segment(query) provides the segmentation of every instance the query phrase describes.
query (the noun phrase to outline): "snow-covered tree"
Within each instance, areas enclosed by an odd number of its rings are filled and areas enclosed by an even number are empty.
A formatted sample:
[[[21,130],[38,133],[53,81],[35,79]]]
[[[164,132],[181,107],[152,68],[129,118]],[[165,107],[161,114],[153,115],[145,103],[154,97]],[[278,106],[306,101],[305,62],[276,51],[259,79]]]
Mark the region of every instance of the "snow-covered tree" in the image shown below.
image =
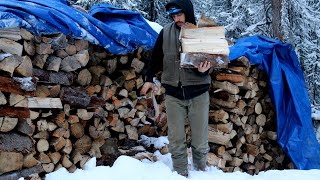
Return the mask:
[[[284,35],[284,40],[290,43],[294,46],[299,57],[302,68],[304,72],[306,81],[308,86],[310,99],[311,99],[313,104],[320,105],[320,75],[319,71],[320,67],[320,25],[320,2],[317,0],[283,0],[282,17],[282,24]]]

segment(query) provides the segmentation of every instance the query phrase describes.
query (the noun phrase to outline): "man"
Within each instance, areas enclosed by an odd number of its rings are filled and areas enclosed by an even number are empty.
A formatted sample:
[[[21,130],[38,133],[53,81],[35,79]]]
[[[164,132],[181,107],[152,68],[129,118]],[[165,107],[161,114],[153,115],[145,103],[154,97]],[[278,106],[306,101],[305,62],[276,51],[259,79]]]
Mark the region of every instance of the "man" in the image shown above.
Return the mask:
[[[208,122],[209,100],[208,90],[210,85],[211,79],[208,73],[210,66],[209,62],[201,63],[196,69],[180,68],[180,45],[179,36],[180,30],[189,24],[195,24],[195,19],[193,6],[190,0],[173,0],[166,5],[166,11],[173,20],[173,22],[166,25],[159,34],[153,52],[148,71],[146,75],[146,81],[141,90],[141,94],[145,94],[150,90],[154,90],[154,86],[152,82],[156,72],[159,72],[163,67],[161,79],[161,82],[166,91],[165,102],[168,124],[169,151],[172,155],[173,167],[175,171],[184,176],[188,177],[188,169],[187,148],[185,130],[185,119],[188,118],[191,129],[191,143],[194,168],[201,171],[206,169],[207,154],[209,150],[208,143]]]

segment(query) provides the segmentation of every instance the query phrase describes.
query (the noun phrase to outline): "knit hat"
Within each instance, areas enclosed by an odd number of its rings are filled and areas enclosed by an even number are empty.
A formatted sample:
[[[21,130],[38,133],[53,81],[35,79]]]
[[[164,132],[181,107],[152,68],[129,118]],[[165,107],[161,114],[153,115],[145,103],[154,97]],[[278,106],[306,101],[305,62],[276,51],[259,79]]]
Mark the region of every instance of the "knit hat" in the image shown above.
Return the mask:
[[[167,14],[169,15],[173,15],[183,12],[183,11],[180,7],[176,6],[170,6],[167,10]]]

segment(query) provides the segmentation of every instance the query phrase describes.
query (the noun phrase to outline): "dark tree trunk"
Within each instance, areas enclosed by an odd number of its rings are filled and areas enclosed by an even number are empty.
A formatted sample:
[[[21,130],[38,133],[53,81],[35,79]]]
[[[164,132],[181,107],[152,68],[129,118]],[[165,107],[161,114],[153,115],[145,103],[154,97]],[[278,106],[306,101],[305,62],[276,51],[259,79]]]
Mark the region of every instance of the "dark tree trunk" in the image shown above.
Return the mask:
[[[283,35],[281,25],[281,14],[282,4],[282,0],[272,0],[272,21],[273,37],[278,39],[282,41],[283,39]]]

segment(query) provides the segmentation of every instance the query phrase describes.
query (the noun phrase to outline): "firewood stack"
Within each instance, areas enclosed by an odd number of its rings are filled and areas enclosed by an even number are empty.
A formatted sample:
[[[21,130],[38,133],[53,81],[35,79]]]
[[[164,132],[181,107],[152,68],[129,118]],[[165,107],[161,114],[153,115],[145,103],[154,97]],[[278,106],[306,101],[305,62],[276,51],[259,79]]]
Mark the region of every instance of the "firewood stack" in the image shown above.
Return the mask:
[[[143,57],[149,53],[141,48],[131,54],[118,56],[107,53],[103,48],[89,43],[85,40],[80,40],[68,37],[62,34],[38,37],[23,29],[0,29],[0,116],[0,179],[16,178],[42,172],[49,173],[63,166],[72,172],[84,165],[90,157],[102,158],[100,149],[108,138],[115,138],[119,143],[123,141],[137,141],[140,134],[153,135],[166,135],[166,120],[164,110],[160,107],[162,113],[155,122],[152,99],[150,94],[146,97],[140,97],[139,91],[144,82],[142,72],[144,66]],[[160,128],[159,132],[157,124]]]
[[[158,95],[141,96],[139,92],[144,82],[143,73],[147,57],[149,53],[141,48],[131,54],[118,56],[107,53],[103,48],[89,43],[85,40],[74,39],[61,34],[38,37],[23,29],[0,29],[0,179],[5,179],[25,177],[31,174],[48,173],[65,166],[70,172],[83,167],[90,157],[107,158],[103,156],[112,149],[118,155],[125,154],[130,152],[117,150],[118,146],[125,144],[138,145],[137,141],[142,134],[149,136],[167,136],[167,122],[164,104],[163,88]],[[268,95],[267,78],[255,67],[251,65],[244,57],[237,61],[230,63],[228,68],[212,74],[213,80],[211,92],[210,128],[209,138],[211,151],[208,162],[227,171],[243,170],[252,174],[263,170],[287,168],[293,165],[285,161],[285,156],[276,143],[276,131],[274,119],[274,112]]]
[[[294,168],[292,163],[286,156],[277,143],[276,122],[274,109],[269,94],[268,79],[267,75],[256,66],[251,65],[247,58],[242,57],[234,61],[230,62],[227,69],[221,69],[212,73],[212,86],[210,91],[209,138],[210,145],[209,164],[215,165],[228,172],[240,170],[252,174],[256,174],[262,171],[273,169],[286,169]]]

